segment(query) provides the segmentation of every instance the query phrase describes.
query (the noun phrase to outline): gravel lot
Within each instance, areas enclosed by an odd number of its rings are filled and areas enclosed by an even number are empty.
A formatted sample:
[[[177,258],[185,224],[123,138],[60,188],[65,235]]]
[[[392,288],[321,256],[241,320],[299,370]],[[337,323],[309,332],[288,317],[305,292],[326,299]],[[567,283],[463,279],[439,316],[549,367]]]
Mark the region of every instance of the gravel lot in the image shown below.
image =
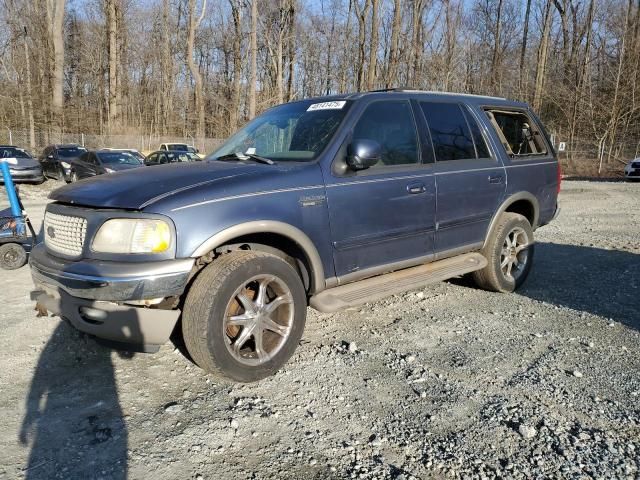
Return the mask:
[[[106,350],[54,318],[36,318],[29,296],[31,284],[28,268],[0,274],[0,478],[155,478],[159,479],[330,478],[640,478],[640,184],[564,182],[559,220],[537,232],[536,262],[528,282],[517,294],[503,295],[476,290],[466,279],[458,279],[337,314],[325,315],[309,310],[307,329],[299,349],[285,369],[259,384],[218,384],[184,358],[171,344],[157,354],[128,356]],[[45,187],[23,188],[27,207],[36,220],[42,215]]]

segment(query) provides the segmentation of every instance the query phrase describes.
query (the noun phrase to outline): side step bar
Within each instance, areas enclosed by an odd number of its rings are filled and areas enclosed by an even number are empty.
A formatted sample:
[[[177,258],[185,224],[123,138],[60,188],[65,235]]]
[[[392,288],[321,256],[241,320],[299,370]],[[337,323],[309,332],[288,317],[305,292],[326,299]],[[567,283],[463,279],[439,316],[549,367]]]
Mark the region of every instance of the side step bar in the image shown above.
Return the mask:
[[[385,274],[325,290],[310,298],[310,306],[320,312],[331,313],[343,309],[382,299],[388,296],[415,289],[484,268],[488,263],[485,257],[479,253],[469,253],[437,261],[430,263]]]

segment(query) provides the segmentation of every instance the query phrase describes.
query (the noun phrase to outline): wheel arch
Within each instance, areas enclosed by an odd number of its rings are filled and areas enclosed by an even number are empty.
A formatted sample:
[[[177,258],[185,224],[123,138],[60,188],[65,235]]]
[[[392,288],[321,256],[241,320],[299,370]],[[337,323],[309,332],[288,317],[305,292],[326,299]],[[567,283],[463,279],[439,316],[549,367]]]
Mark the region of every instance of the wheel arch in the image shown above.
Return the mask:
[[[530,223],[533,229],[536,230],[539,220],[539,203],[536,197],[529,192],[519,192],[510,196],[504,201],[496,211],[492,218],[486,233],[483,248],[487,243],[498,219],[502,213],[507,212],[517,213],[523,215]]]
[[[190,255],[194,258],[198,258],[226,245],[248,245],[257,250],[270,251],[260,247],[266,247],[281,251],[290,256],[303,262],[308,274],[308,293],[317,293],[325,289],[325,277],[321,258],[315,246],[309,237],[298,228],[284,222],[269,220],[258,220],[235,225],[227,228],[217,233],[206,240]],[[305,258],[297,258],[301,255]]]

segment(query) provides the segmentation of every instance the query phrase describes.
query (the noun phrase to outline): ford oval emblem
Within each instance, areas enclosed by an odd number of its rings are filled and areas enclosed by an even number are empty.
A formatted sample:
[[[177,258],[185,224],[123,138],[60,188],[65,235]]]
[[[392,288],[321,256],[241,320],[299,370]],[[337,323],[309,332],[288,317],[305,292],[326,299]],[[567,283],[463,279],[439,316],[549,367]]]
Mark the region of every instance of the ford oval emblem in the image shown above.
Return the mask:
[[[52,226],[48,226],[47,229],[47,233],[50,238],[55,238],[55,230]]]

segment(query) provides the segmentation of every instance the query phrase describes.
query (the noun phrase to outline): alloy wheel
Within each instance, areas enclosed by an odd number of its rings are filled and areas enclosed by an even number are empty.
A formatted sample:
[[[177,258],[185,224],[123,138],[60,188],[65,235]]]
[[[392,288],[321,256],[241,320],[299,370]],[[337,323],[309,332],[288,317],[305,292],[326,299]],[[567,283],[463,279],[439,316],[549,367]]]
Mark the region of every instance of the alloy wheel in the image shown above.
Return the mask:
[[[241,285],[234,293],[227,306],[223,323],[223,332],[228,350],[235,360],[244,364],[254,366],[263,364],[269,361],[281,350],[291,333],[294,316],[294,306],[293,297],[289,288],[281,279],[273,275],[257,275]]]

